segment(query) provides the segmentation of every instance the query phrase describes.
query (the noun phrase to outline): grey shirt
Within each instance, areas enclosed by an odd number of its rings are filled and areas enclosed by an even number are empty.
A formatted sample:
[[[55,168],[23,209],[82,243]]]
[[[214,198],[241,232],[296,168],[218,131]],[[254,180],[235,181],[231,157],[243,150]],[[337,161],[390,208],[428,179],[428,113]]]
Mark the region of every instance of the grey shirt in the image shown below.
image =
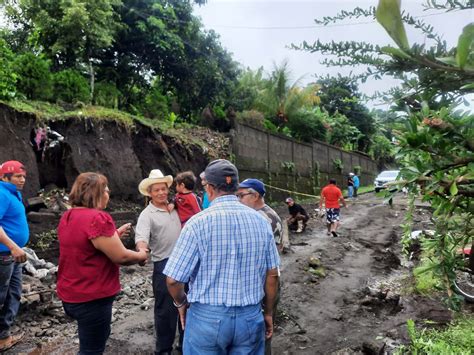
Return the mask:
[[[139,217],[135,231],[135,243],[142,242],[147,243],[151,251],[151,258],[153,262],[160,261],[169,257],[179,236],[181,229],[181,224],[176,209],[175,209],[170,213],[166,210],[158,208],[151,203],[142,211]]]

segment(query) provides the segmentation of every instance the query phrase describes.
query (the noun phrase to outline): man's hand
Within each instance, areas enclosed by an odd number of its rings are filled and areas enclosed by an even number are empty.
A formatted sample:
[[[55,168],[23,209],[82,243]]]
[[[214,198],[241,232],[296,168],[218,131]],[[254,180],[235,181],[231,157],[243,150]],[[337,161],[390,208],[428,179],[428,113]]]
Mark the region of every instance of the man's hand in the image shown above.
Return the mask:
[[[265,339],[267,340],[271,338],[273,334],[273,319],[272,315],[270,315],[264,314],[265,327],[266,327],[265,335]]]
[[[185,328],[186,317],[188,306],[189,308],[189,304],[186,305],[182,307],[178,308],[179,315],[182,328],[183,331]]]
[[[27,258],[25,251],[18,247],[14,247],[16,248],[11,249],[11,254],[15,261],[15,262],[19,263],[23,263],[26,262]]]

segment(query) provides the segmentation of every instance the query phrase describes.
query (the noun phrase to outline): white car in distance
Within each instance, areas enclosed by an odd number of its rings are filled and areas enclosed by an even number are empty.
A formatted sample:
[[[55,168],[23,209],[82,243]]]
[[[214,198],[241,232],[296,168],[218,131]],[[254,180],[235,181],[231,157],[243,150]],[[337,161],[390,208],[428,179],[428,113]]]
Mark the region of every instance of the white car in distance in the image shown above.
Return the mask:
[[[375,192],[377,193],[381,190],[387,188],[387,183],[395,181],[400,171],[398,170],[388,170],[382,172],[375,178],[374,183]]]

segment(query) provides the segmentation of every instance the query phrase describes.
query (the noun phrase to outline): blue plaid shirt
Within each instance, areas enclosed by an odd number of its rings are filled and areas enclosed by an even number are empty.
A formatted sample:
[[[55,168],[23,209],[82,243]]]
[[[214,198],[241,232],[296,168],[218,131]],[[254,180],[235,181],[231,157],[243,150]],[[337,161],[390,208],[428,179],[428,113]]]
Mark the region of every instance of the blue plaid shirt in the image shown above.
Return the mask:
[[[264,288],[267,270],[278,268],[280,261],[270,225],[259,213],[240,203],[234,195],[226,195],[217,198],[212,202],[209,208],[193,216],[186,224],[164,269],[163,273],[177,281],[184,283],[189,282],[188,301],[217,306],[243,306],[259,304],[264,296]]]

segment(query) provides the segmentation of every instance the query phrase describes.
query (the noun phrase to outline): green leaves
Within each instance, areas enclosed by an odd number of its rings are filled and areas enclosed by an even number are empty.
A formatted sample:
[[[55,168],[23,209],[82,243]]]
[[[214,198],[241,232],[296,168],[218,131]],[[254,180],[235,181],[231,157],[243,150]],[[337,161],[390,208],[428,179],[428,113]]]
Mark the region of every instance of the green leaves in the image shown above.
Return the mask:
[[[474,47],[474,23],[471,23],[463,28],[463,31],[458,40],[458,43],[456,57],[456,61],[458,65],[461,69],[464,68],[468,61],[469,55],[473,55]]]
[[[408,41],[404,26],[402,20],[400,9],[401,0],[380,0],[376,12],[376,18],[379,23],[383,26],[390,36],[401,49],[409,49]]]
[[[456,195],[458,194],[458,190],[457,186],[455,182],[453,182],[450,187],[449,191],[452,196]]]
[[[406,53],[398,48],[393,47],[389,46],[385,46],[381,48],[380,49],[381,52],[400,59],[412,59],[411,56]]]

